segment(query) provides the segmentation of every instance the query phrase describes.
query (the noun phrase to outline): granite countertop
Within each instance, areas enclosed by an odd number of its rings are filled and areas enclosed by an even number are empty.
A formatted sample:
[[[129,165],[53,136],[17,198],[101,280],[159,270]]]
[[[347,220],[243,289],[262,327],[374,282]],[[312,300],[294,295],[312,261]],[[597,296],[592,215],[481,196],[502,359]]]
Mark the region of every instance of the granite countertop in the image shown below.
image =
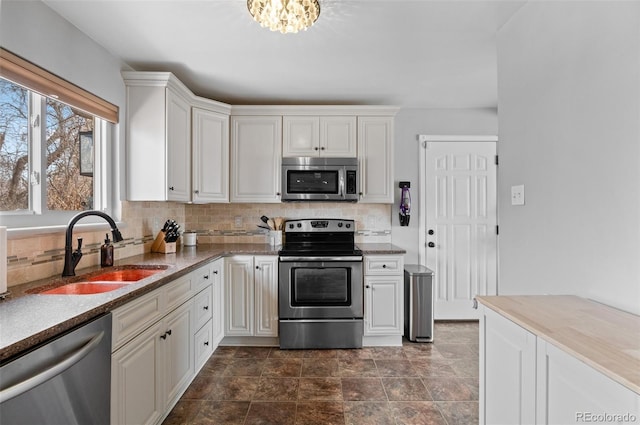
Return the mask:
[[[10,294],[4,301],[0,301],[0,363],[5,361],[29,349],[90,320],[110,311],[179,277],[190,272],[207,263],[221,257],[233,255],[278,255],[279,247],[266,244],[200,244],[196,247],[179,247],[175,254],[150,253],[124,258],[113,263],[115,267],[125,265],[154,266],[167,266],[167,269],[139,281],[109,292],[89,295],[50,295],[31,293],[45,287],[56,287],[79,280],[76,277],[52,277],[15,286],[9,288]],[[390,244],[377,244],[357,244],[364,254],[404,254],[405,250]],[[102,270],[99,266],[95,266],[76,270],[77,276]]]
[[[507,318],[530,332],[582,361],[622,385],[640,394],[640,316],[625,312],[594,301],[575,296],[565,295],[533,295],[529,296],[478,296],[477,301]]]

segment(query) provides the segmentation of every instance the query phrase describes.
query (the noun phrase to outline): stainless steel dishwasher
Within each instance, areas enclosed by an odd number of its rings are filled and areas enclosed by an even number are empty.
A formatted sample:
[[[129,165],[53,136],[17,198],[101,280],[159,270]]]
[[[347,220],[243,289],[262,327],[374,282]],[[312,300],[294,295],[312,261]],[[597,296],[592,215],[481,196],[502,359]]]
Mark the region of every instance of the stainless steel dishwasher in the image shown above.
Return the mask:
[[[63,425],[109,424],[110,420],[111,333],[111,314],[109,313],[66,333],[0,366],[0,425],[40,424]]]

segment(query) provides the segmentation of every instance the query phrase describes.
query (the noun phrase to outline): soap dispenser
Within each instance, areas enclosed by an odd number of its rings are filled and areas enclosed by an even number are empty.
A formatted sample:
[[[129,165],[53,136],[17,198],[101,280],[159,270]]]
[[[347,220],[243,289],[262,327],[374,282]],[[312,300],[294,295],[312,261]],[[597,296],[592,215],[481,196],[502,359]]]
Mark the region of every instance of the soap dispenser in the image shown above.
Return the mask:
[[[109,234],[106,234],[106,238],[101,248],[101,267],[113,266],[114,258],[114,248],[109,238]]]

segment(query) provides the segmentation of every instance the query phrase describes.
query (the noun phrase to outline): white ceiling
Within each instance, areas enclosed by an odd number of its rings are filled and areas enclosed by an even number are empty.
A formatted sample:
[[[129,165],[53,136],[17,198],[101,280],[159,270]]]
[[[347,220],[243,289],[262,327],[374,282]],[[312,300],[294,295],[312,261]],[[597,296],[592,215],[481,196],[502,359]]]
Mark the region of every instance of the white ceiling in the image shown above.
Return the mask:
[[[321,14],[315,25],[306,32],[285,35],[272,32],[253,21],[247,9],[245,0],[43,0],[46,4],[101,45],[135,69],[142,71],[171,71],[196,94],[231,104],[381,104],[421,108],[468,108],[497,107],[496,32],[527,0],[469,0],[320,0]]]

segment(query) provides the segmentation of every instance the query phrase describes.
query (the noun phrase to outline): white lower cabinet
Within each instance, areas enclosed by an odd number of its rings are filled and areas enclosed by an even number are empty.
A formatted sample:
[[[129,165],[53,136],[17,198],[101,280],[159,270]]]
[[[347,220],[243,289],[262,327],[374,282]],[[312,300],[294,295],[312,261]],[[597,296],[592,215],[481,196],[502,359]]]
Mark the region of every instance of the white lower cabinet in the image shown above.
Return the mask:
[[[627,423],[640,423],[640,396],[574,357],[545,341],[538,338],[537,357],[537,373],[538,379],[537,392],[537,424],[604,423],[622,424]]]
[[[262,256],[241,255],[225,258],[224,278],[225,282],[225,336],[267,336],[274,337],[278,335],[278,295],[277,256]]]
[[[480,381],[484,383],[479,406],[481,424],[494,425],[502,425],[535,424],[536,352],[536,336],[507,319],[489,309],[485,308],[481,315],[480,338]]]
[[[191,303],[187,302],[173,311],[122,347],[112,355],[112,408],[111,419],[113,424],[156,424],[172,403],[176,401],[189,384],[193,375],[193,350],[191,342]]]
[[[640,395],[618,383],[577,358],[530,332],[488,307],[480,306],[480,397],[479,412],[481,425],[522,424],[559,425],[582,423],[640,423]]]
[[[404,313],[403,301],[404,293],[403,276],[404,268],[402,255],[367,255],[364,260],[364,345],[401,345],[402,341]],[[386,340],[376,340],[367,337],[391,337]]]
[[[157,424],[164,419],[192,381],[196,373],[214,351],[222,336],[221,328],[222,310],[221,259],[204,266],[113,311],[113,337],[111,397],[111,423],[121,425],[146,424]]]

